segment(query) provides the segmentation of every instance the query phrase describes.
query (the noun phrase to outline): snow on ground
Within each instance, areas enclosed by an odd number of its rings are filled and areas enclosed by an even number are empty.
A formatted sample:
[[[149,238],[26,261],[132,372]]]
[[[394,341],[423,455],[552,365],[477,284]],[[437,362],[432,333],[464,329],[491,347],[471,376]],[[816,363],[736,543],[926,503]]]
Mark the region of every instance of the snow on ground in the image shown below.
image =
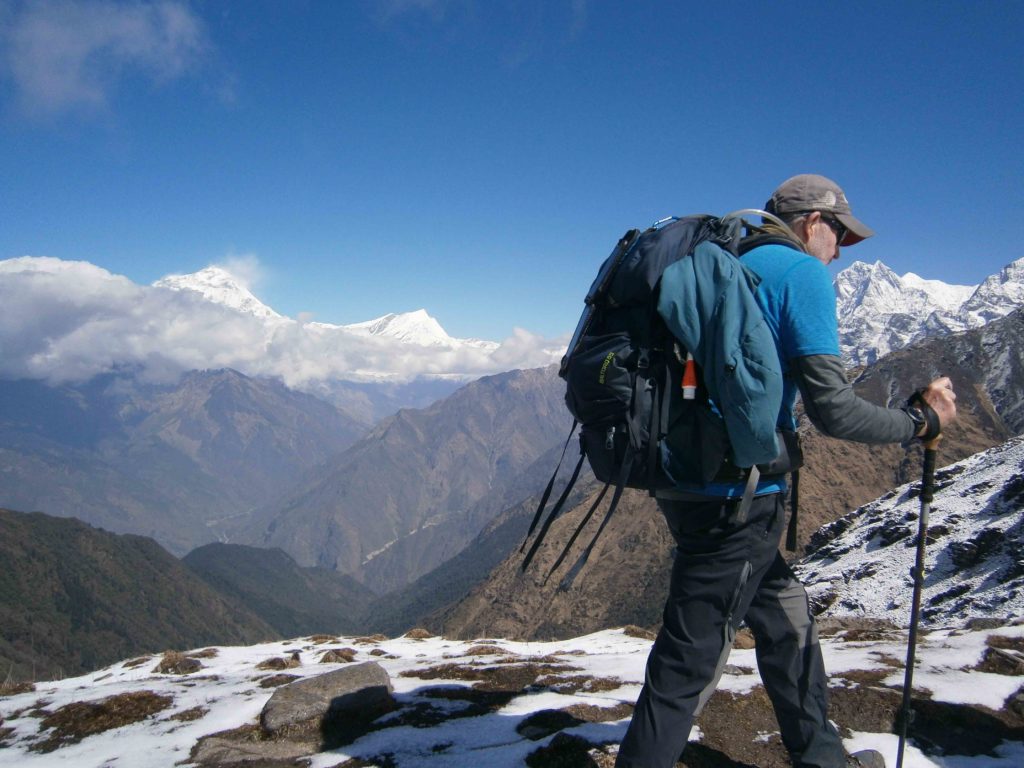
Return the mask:
[[[1007,619],[1024,616],[1024,437],[1020,437],[936,471],[936,493],[930,511],[922,607],[924,626],[962,625],[970,616]],[[907,484],[843,517],[819,532],[832,538],[795,568],[813,600],[827,607],[822,615],[883,618],[905,627],[909,621],[912,590],[911,571],[915,561],[920,508],[919,484]]]
[[[302,664],[285,672],[305,677],[336,669],[339,665],[317,663],[323,652],[336,646],[356,649],[356,661],[377,661],[389,672],[399,704],[412,705],[421,699],[420,692],[440,685],[465,686],[472,682],[414,676],[442,664],[488,664],[513,654],[525,662],[540,659],[577,668],[565,675],[621,679],[621,687],[589,692],[557,693],[552,686],[533,685],[494,711],[476,717],[448,720],[432,727],[399,726],[373,731],[342,749],[314,756],[313,768],[331,768],[351,757],[371,758],[388,752],[400,768],[522,767],[525,757],[553,737],[532,741],[517,733],[516,726],[531,713],[583,703],[605,708],[633,702],[639,691],[650,641],[628,635],[620,628],[560,642],[456,641],[441,638],[372,640],[340,637],[330,644],[303,639],[244,647],[221,647],[202,661],[204,668],[190,675],[154,674],[158,656],[136,666],[120,663],[81,677],[38,684],[35,691],[0,698],[0,766],[35,768],[71,765],[81,768],[159,768],[187,763],[191,748],[201,736],[254,723],[273,690],[260,687],[259,681],[275,673],[257,671],[256,664],[271,658],[286,658],[298,649]],[[1021,677],[992,674],[970,669],[983,657],[990,634],[1024,641],[1024,625],[998,629],[933,631],[920,639],[914,691],[930,691],[933,700],[979,704],[998,710],[1021,685]],[[48,734],[40,732],[41,709],[49,714],[72,702],[98,701],[119,693],[148,691],[173,697],[173,705],[144,721],[90,736],[46,754],[30,750]],[[878,669],[889,673],[883,684],[901,686],[902,672],[891,660],[905,658],[905,634],[893,633],[890,639],[857,642],[829,636],[822,640],[827,666],[832,673]],[[909,768],[1007,768],[1024,764],[1024,743],[1003,743],[996,756],[927,758],[911,746],[904,764]],[[758,685],[754,650],[734,650],[719,688],[741,694]],[[594,743],[617,744],[629,720],[620,718],[605,722],[587,723],[568,730]],[[848,749],[877,748],[895,765],[896,737],[887,733],[855,733],[847,742]],[[483,642],[500,647],[501,656],[466,653]],[[175,720],[173,716],[201,706],[202,716],[190,721]],[[452,701],[443,704],[457,709],[464,702]]]

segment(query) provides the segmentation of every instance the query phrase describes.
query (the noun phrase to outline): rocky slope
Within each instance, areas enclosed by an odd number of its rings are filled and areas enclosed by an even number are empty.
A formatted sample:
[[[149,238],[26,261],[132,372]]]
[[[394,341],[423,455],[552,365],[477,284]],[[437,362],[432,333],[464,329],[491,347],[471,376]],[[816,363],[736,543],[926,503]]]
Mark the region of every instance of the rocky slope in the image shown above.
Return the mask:
[[[86,676],[0,692],[0,765],[33,768],[67,765],[94,768],[120,763],[143,768],[188,764],[203,768],[311,766],[339,768],[611,768],[641,685],[650,639],[629,626],[552,643],[519,643],[497,638],[460,642],[418,631],[401,638],[316,636],[246,647],[209,648],[185,655],[178,670],[154,655],[114,665]],[[1024,694],[1017,668],[1024,657],[1024,628],[992,621],[968,630],[937,630],[919,638],[912,733],[904,765],[920,768],[1016,768],[1024,755]],[[830,622],[822,628],[821,641],[830,674],[830,713],[849,751],[873,747],[894,765],[906,635],[883,622]],[[769,699],[759,681],[750,637],[741,632],[714,694],[700,716],[677,766],[684,768],[787,768],[791,763],[783,747]]]
[[[1011,619],[1024,615],[1024,437],[1019,437],[937,471],[935,496],[930,508],[922,604],[924,625],[957,626],[973,618]],[[881,498],[863,506],[816,532],[812,540],[813,553],[802,561],[796,571],[806,583],[816,612],[826,616],[868,616],[906,625],[910,612],[910,571],[914,564],[921,503],[919,482],[898,487]]]
[[[512,372],[477,380],[432,407],[419,411],[404,410],[381,423],[366,437],[337,457],[322,474],[254,517],[235,540],[256,545],[281,547],[301,564],[332,568],[365,580],[374,589],[405,582],[441,563],[470,541],[487,521],[466,514],[486,496],[500,511],[505,491],[530,464],[567,434],[570,421],[562,403],[564,391],[552,368]],[[454,519],[463,519],[466,525],[452,529],[442,551],[420,548],[415,563],[404,557],[392,569],[370,570],[370,563],[411,536]],[[505,506],[523,498],[516,495]],[[371,584],[370,573],[379,574]]]

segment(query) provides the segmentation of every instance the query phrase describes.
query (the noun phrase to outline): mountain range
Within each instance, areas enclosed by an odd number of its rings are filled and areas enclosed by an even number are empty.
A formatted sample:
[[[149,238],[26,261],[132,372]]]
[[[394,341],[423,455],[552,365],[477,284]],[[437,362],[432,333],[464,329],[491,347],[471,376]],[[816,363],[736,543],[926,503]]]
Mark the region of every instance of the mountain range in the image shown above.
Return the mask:
[[[281,547],[304,565],[330,568],[354,575],[379,593],[403,586],[459,552],[499,510],[521,500],[543,481],[544,467],[536,467],[525,484],[519,477],[568,432],[570,420],[562,404],[563,389],[553,367],[483,377],[427,409],[399,411],[337,457],[308,483],[295,485],[289,495],[255,512],[250,519],[239,519],[232,539],[253,545]]]
[[[143,768],[187,763],[216,768],[244,765],[455,766],[611,767],[644,678],[644,664],[653,636],[634,625],[548,642],[516,642],[492,625],[484,638],[471,634],[464,640],[416,629],[401,637],[316,635],[250,645],[175,647],[172,636],[143,655],[71,679],[0,684],[0,764],[43,767],[65,763],[92,767],[124,762]],[[1010,768],[1024,758],[1024,631],[1019,618],[1024,605],[1021,510],[1024,439],[1016,438],[939,471],[930,524],[922,621],[918,631],[906,765]],[[818,550],[796,566],[809,583],[829,675],[830,715],[848,750],[879,749],[891,764],[896,752],[907,637],[909,575],[920,490],[911,483],[893,490],[817,533]],[[752,638],[742,629],[680,761],[683,766],[789,766],[769,699],[758,679]],[[389,712],[334,739],[326,713],[339,686],[370,674],[389,696]],[[278,730],[269,713],[281,715],[289,699],[298,700],[286,727]]]
[[[994,319],[1004,316],[1024,304],[1024,257],[1013,262],[977,286],[949,285],[937,280],[926,280],[912,273],[899,276],[881,262],[870,265],[857,261],[836,276],[834,283],[837,299],[841,352],[851,365],[869,364],[894,350],[926,337],[947,335],[982,326]]]
[[[627,491],[589,560],[572,584],[562,587],[561,580],[576,561],[602,519],[601,511],[583,530],[562,567],[547,579],[547,574],[597,495],[598,488],[591,484],[588,496],[556,520],[528,573],[520,574],[522,555],[514,550],[462,599],[437,609],[420,623],[450,636],[465,637],[488,632],[527,639],[551,639],[624,623],[657,625],[673,551],[670,537],[653,501],[646,494]],[[928,339],[889,355],[866,369],[853,386],[859,395],[879,404],[901,404],[914,385],[941,372],[951,376],[958,393],[958,419],[944,434],[940,464],[962,459],[989,448],[1024,430],[1021,410],[1024,401],[1024,307],[984,327],[946,338]],[[800,481],[800,540],[802,549],[816,529],[921,474],[919,449],[906,450],[896,445],[874,446],[827,439],[803,424],[805,464]],[[519,513],[524,531],[530,510]],[[460,557],[470,559],[473,551],[467,549]]]
[[[289,389],[276,380],[250,378],[231,370],[189,372],[174,386],[145,384],[130,372],[94,378],[85,384],[52,387],[36,380],[0,381],[0,503],[10,508],[76,517],[113,531],[151,535],[177,555],[216,539],[232,517],[249,513],[300,480],[304,474],[355,442],[365,429],[323,400]]]
[[[394,612],[378,605],[381,621],[396,622],[447,609],[461,596],[450,584],[473,585],[445,565],[459,560],[459,573],[483,576],[507,554],[569,428],[560,381],[551,367],[481,377],[426,407],[400,409],[369,429],[368,418],[356,420],[319,398],[293,390],[277,379],[253,377],[228,369],[189,372],[172,384],[148,382],[146,369],[126,368],[77,384],[50,386],[38,380],[0,381],[0,447],[6,468],[0,475],[0,505],[83,519],[113,531],[150,534],[177,555],[217,540],[283,550],[301,568],[324,568],[352,576],[375,593],[396,595]],[[944,374],[952,376],[960,396],[961,418],[947,436],[948,455],[959,459],[1024,430],[1021,312],[1017,311],[975,330],[922,339],[860,371],[856,389],[874,402],[895,405],[908,395],[908,386]],[[831,442],[808,430],[809,470],[801,487],[806,509],[802,545],[808,532],[911,477],[917,465],[896,446],[869,447]],[[907,291],[928,291],[948,315],[963,311],[978,319],[1004,312],[1019,286],[1019,262],[974,290],[951,288],[907,276],[897,281]],[[292,325],[223,274],[211,271],[158,286],[165,301],[181,294],[259,323]],[[387,349],[444,347],[446,335],[426,313],[384,317],[343,331],[313,324],[315,333],[341,333],[373,345],[387,335]],[[848,273],[862,273],[856,291],[849,275],[836,283],[845,312],[875,315],[878,327],[892,327],[900,301],[881,302],[885,268],[854,265]],[[665,548],[653,541],[651,564],[638,568],[634,595],[657,589],[655,570]],[[615,603],[618,584],[613,578],[604,589],[606,602]],[[628,607],[639,617],[650,605],[636,601]],[[576,500],[594,489],[584,477]],[[555,595],[545,609],[556,610],[564,598]],[[643,538],[639,532],[621,531],[626,540]],[[463,339],[465,350],[487,344]]]

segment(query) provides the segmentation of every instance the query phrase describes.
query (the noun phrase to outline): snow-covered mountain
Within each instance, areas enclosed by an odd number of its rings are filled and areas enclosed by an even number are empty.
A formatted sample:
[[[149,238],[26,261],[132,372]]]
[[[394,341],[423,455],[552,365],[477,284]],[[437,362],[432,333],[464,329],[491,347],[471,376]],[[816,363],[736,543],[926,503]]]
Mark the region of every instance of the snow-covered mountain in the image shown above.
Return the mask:
[[[404,344],[455,350],[466,347],[492,352],[500,346],[497,342],[474,339],[459,339],[450,336],[435,318],[424,309],[403,313],[390,313],[374,319],[353,324],[341,325],[317,322],[306,323],[305,327],[314,329],[322,335],[336,333],[395,340]],[[211,266],[194,273],[167,276],[153,283],[154,287],[196,292],[211,302],[264,320],[275,321],[286,318],[263,303],[226,269],[216,266]]]
[[[450,337],[436,319],[429,315],[424,308],[410,312],[404,313],[391,313],[372,320],[340,326],[320,323],[310,324],[323,329],[340,329],[357,335],[395,339],[404,343],[428,347],[438,347],[456,349],[464,346],[489,351],[497,350],[499,343],[475,339],[461,339]]]
[[[950,285],[938,280],[928,280],[910,272],[901,277],[879,261],[872,265],[857,261],[837,275],[834,284],[837,300],[841,352],[852,365],[867,365],[888,353],[924,337],[954,333],[977,327],[1007,314],[1024,303],[1024,259],[1019,259],[977,286]]]
[[[1024,437],[1019,437],[937,471],[935,496],[930,510],[922,614],[927,625],[960,626],[973,617],[1012,619],[1024,615]],[[920,504],[920,483],[904,485],[821,529],[810,542],[815,551],[796,568],[817,607],[826,616],[865,616],[883,618],[904,626],[909,622],[911,589],[910,570],[914,563]]]
[[[193,291],[210,301],[256,317],[271,320],[282,319],[281,315],[261,302],[239,281],[228,271],[220,267],[210,266],[192,274],[166,276],[153,283],[153,287]]]
[[[542,367],[560,359],[565,340],[547,339],[517,328],[501,343],[451,337],[425,310],[387,316],[346,327],[286,317],[260,301],[232,268],[209,267],[192,274],[166,276],[152,285],[141,285],[87,262],[38,257],[0,260],[0,304],[4,309],[0,326],[0,378],[44,380],[52,384],[79,383],[115,370],[134,370],[153,382],[170,383],[189,370],[233,368],[248,376],[278,378],[291,388],[337,394],[340,401],[369,413],[379,409],[355,403],[367,394],[349,385],[381,384],[393,387],[423,381],[461,382],[514,369]],[[416,397],[398,402],[398,407],[422,404]]]

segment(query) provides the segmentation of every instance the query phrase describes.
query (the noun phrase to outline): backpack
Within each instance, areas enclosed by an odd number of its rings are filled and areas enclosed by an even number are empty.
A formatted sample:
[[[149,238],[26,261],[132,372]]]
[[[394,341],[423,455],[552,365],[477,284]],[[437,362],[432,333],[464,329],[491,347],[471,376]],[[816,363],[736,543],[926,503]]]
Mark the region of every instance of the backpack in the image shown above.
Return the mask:
[[[573,433],[579,424],[580,457],[566,486],[543,524],[521,567],[525,571],[567,499],[586,458],[603,487],[547,576],[555,572],[613,484],[615,490],[606,515],[586,550],[561,583],[566,588],[578,574],[628,486],[666,496],[683,483],[746,482],[738,516],[745,517],[760,474],[778,474],[797,462],[798,447],[788,438],[779,440],[776,427],[782,396],[782,374],[774,341],[754,295],[760,279],[737,259],[742,232],[760,229],[740,218],[745,214],[772,215],[748,209],[721,218],[705,215],[663,219],[646,230],[629,229],[603,263],[585,299],[584,311],[558,371],[567,384],[566,404],[575,419],[555,471],[545,490],[519,552],[523,552],[542,516]]]

